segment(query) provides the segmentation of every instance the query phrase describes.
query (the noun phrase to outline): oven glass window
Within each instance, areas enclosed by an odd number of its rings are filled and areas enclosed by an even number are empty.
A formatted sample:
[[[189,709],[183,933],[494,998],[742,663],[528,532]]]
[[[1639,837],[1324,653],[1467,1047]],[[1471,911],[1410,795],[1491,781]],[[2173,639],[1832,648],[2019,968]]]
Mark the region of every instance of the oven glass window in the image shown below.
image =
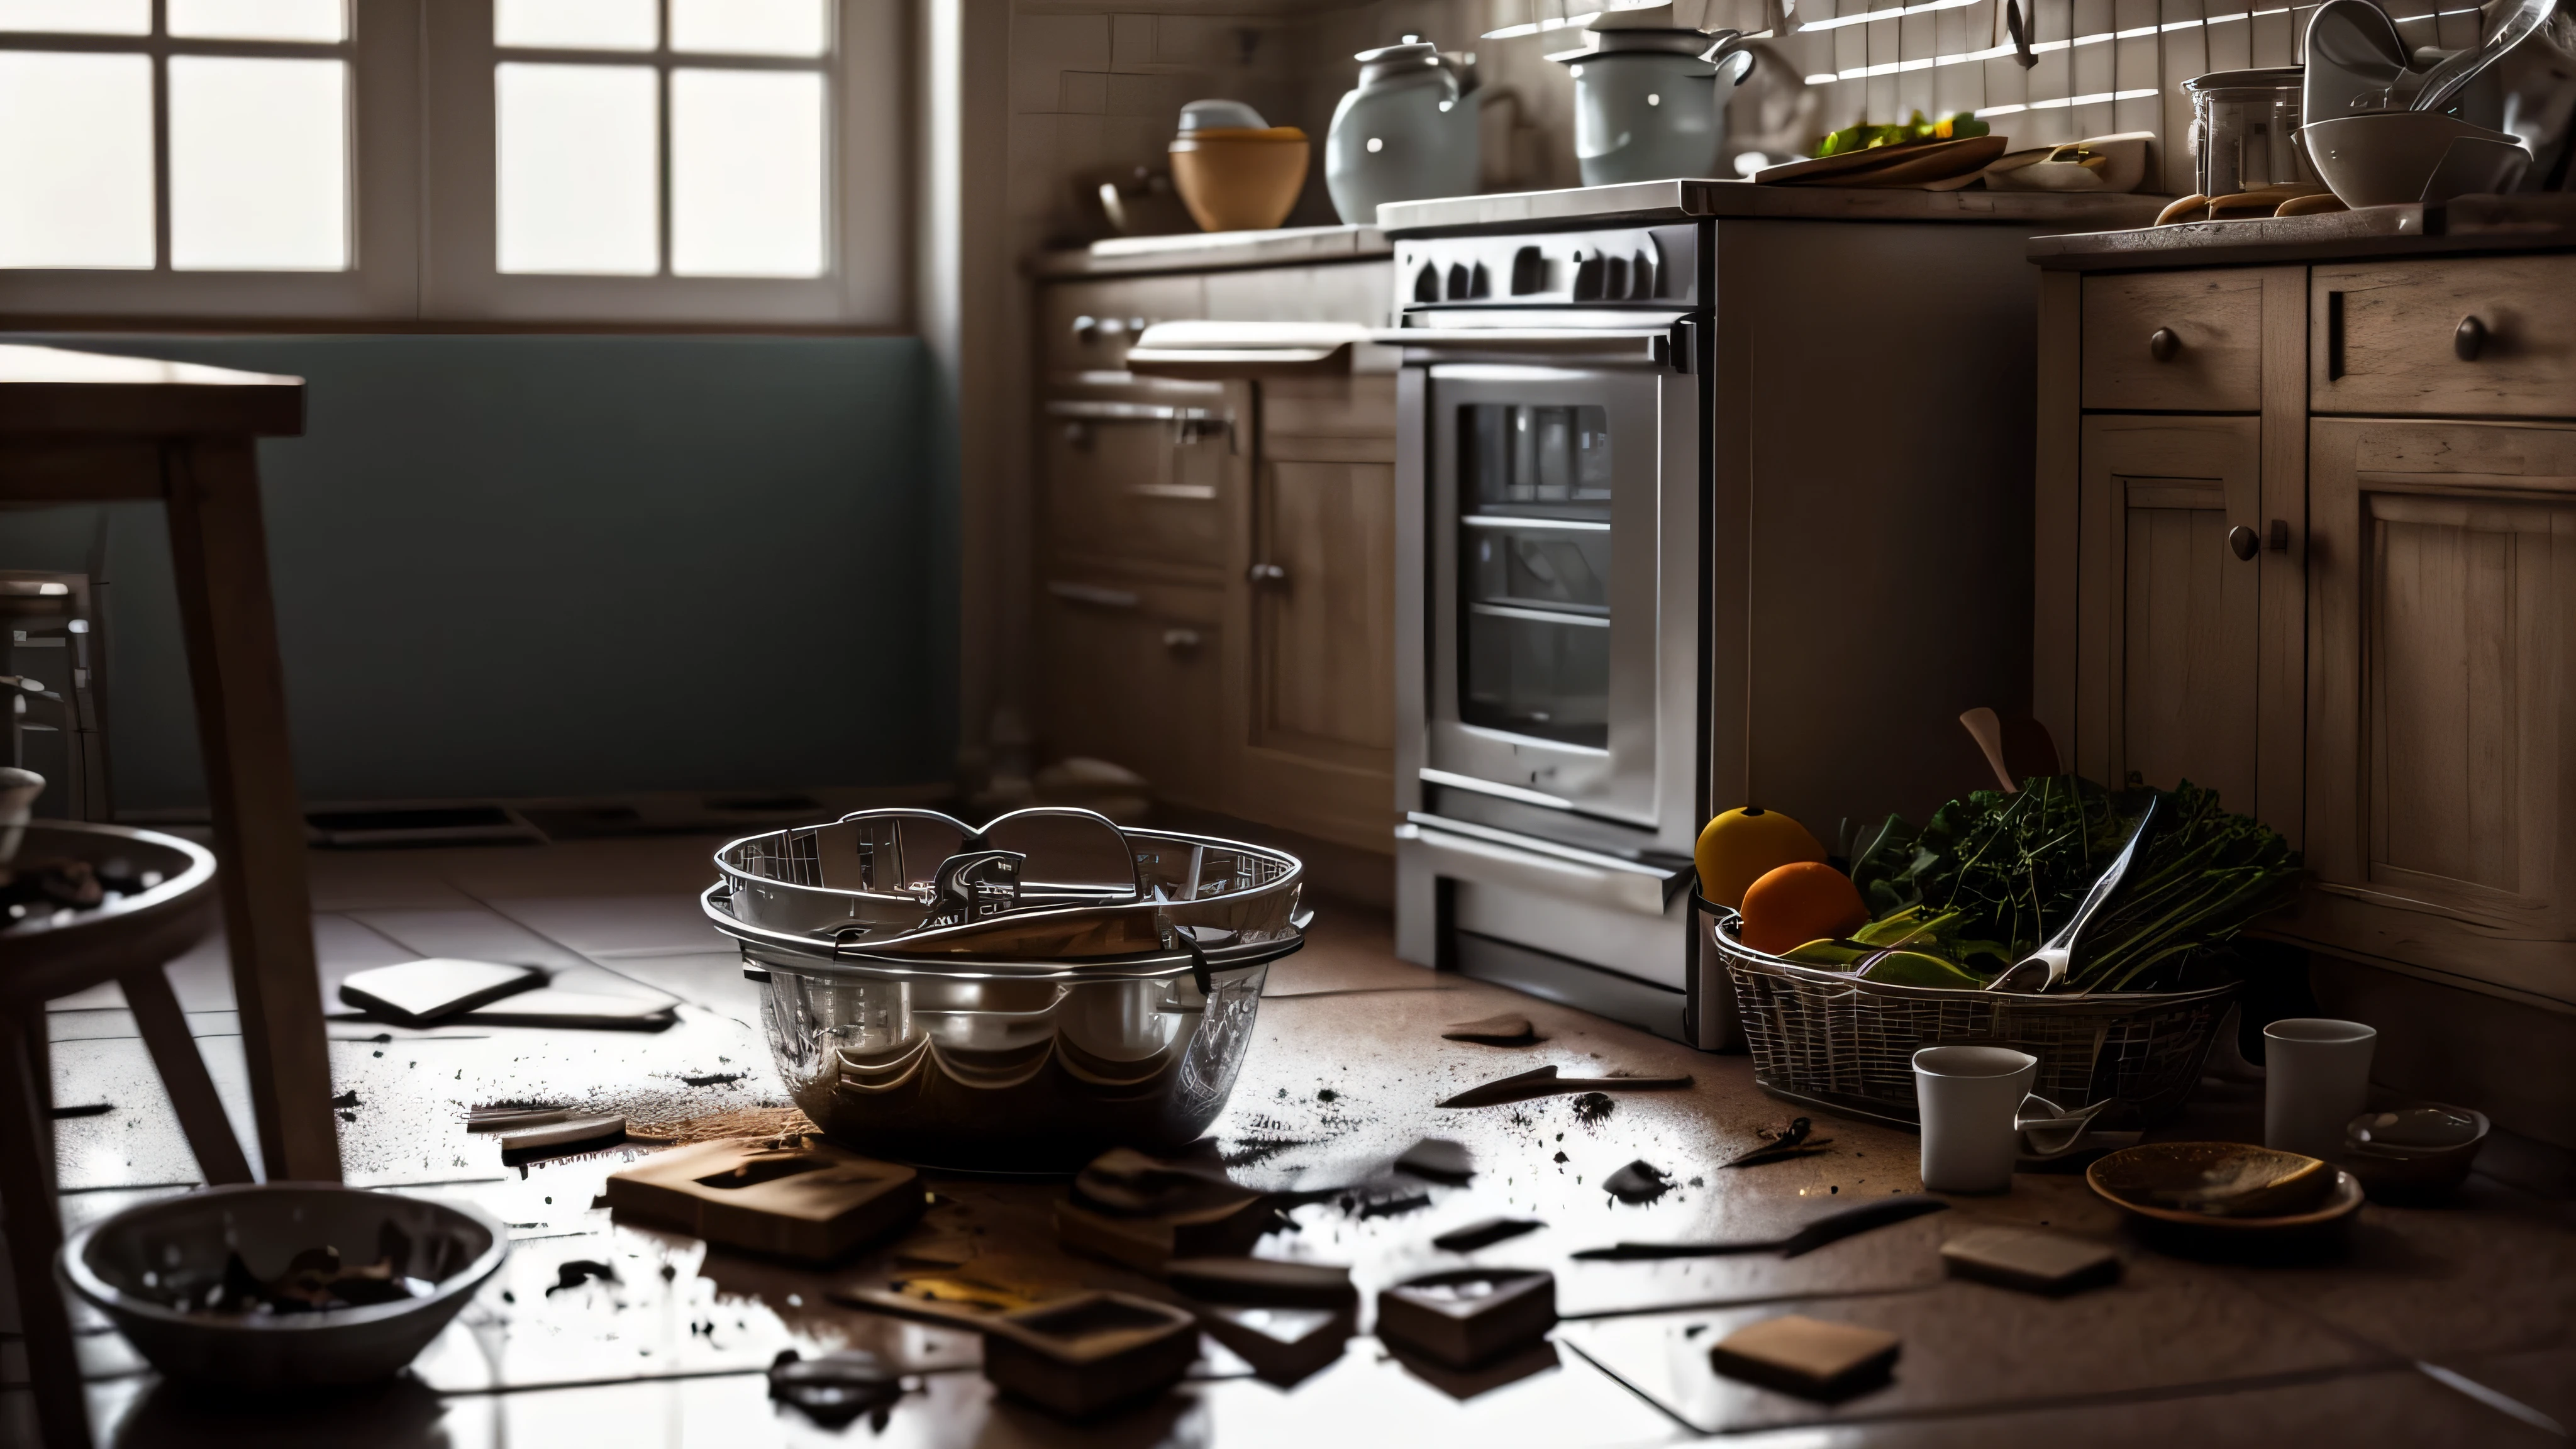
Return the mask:
[[[1459,476],[1460,712],[1465,723],[1571,744],[1607,748],[1610,668],[1612,454],[1606,407],[1475,402],[1457,408]]]
[[[1589,505],[1605,511],[1611,495],[1611,445],[1605,408],[1595,405],[1564,406],[1488,403],[1465,406],[1459,410],[1462,499],[1487,507]]]

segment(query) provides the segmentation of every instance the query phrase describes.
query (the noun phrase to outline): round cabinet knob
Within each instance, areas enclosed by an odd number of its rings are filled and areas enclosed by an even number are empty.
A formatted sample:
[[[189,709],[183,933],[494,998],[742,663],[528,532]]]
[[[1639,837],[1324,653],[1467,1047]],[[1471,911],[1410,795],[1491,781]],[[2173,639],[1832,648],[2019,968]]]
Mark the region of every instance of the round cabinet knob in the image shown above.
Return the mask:
[[[1097,340],[1100,325],[1098,319],[1088,315],[1082,315],[1075,318],[1072,323],[1071,328],[1074,337],[1080,343],[1089,344]]]
[[[2181,345],[2179,337],[2172,329],[2160,327],[2153,332],[2148,341],[2148,349],[2153,360],[2160,363],[2171,361],[2178,353]]]
[[[1256,585],[1283,585],[1287,579],[1287,572],[1283,565],[1265,562],[1252,564],[1247,572],[1248,579]]]
[[[2255,530],[2241,524],[2230,529],[2226,539],[2232,553],[2241,561],[2251,561],[2260,549],[2260,540]]]
[[[2472,315],[2465,318],[2459,323],[2454,335],[2454,351],[2460,361],[2472,362],[2478,359],[2488,338],[2488,329],[2478,317]]]

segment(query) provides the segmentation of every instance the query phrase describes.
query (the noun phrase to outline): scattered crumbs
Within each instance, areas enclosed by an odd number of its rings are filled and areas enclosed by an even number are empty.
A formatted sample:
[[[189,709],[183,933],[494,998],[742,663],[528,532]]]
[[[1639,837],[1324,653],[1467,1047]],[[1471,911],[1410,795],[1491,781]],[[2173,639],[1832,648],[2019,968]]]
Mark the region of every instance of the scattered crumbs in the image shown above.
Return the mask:
[[[1569,1160],[1567,1154],[1560,1150],[1554,1156],[1553,1160],[1557,1163],[1565,1163]]]
[[[661,1267],[659,1271],[662,1278],[666,1283],[674,1281],[677,1275],[675,1266],[666,1261]]]
[[[356,1091],[352,1089],[334,1096],[331,1100],[331,1105],[337,1108],[348,1109],[360,1105],[360,1100]]]
[[[1574,1099],[1573,1109],[1578,1119],[1588,1124],[1596,1124],[1606,1119],[1612,1112],[1616,1104],[1612,1098],[1605,1093],[1594,1091],[1582,1094]]]
[[[1839,1189],[1838,1186],[1829,1186],[1829,1194],[1838,1194]]]
[[[683,1074],[679,1079],[686,1085],[693,1087],[728,1085],[742,1081],[748,1076],[748,1072],[735,1072],[697,1075]]]
[[[1684,1334],[1685,1338],[1694,1338],[1705,1332],[1709,1325],[1705,1323],[1696,1323],[1685,1329]]]
[[[515,1294],[510,1290],[504,1289],[501,1294],[502,1301],[506,1303],[515,1304]]]
[[[379,1049],[372,1052],[371,1055],[376,1058],[382,1058],[384,1055],[383,1050]]]
[[[566,1261],[558,1266],[558,1282],[546,1290],[549,1297],[557,1292],[579,1287],[594,1279],[610,1283],[621,1282],[612,1265],[593,1260],[576,1259]]]

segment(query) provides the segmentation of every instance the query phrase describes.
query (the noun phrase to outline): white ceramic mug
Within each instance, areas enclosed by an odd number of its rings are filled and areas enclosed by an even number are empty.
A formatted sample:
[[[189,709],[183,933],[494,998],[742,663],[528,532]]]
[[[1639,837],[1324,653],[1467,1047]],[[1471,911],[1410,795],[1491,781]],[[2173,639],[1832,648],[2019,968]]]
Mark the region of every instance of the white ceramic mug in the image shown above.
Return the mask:
[[[2019,1148],[2016,1115],[2035,1078],[2039,1059],[2028,1053],[1996,1046],[1952,1045],[1921,1048],[1912,1057],[1922,1138],[1920,1173],[1925,1188],[1938,1191],[1975,1193],[2008,1191]]]
[[[2267,1147],[2328,1159],[2343,1148],[2346,1124],[2363,1111],[2377,1031],[2364,1023],[2322,1018],[2290,1018],[2266,1026],[2266,1083],[2264,1142]]]

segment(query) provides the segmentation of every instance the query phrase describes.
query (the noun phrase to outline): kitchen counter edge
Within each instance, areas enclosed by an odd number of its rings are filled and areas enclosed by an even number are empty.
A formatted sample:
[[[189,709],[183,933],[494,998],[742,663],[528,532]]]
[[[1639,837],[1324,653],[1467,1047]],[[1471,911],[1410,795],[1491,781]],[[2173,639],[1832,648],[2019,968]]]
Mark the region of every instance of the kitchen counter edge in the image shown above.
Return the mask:
[[[1392,253],[1385,234],[1373,226],[1337,226],[1111,238],[1082,248],[1052,249],[1035,254],[1028,263],[1029,274],[1042,279],[1150,274],[1371,260]]]
[[[2524,193],[2462,197],[2447,203],[2412,203],[2290,218],[2264,218],[2033,237],[2027,255],[2043,269],[2080,271],[2312,262],[2377,256],[2576,248],[2576,193]]]

